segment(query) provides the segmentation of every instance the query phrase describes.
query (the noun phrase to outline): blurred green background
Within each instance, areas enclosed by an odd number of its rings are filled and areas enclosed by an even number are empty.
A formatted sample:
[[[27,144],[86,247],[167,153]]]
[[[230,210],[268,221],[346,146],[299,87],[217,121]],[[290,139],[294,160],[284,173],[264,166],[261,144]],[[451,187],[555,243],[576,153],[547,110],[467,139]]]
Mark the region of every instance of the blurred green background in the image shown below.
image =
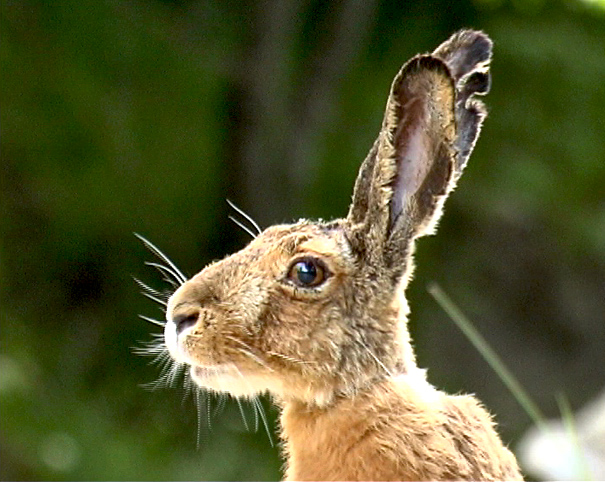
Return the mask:
[[[156,380],[160,369],[131,350],[161,330],[139,319],[137,314],[161,318],[161,310],[139,294],[133,275],[163,290],[160,275],[142,263],[154,258],[131,233],[139,232],[155,243],[190,276],[209,262],[244,246],[249,237],[228,220],[228,197],[264,226],[304,217],[334,218],[346,213],[357,169],[377,134],[390,82],[402,63],[416,53],[432,50],[459,27],[485,29],[495,42],[492,91],[486,99],[490,114],[468,168],[447,206],[438,235],[419,242],[416,277],[409,290],[412,313],[410,324],[421,365],[429,368],[429,380],[450,392],[475,392],[496,416],[505,442],[513,448],[531,421],[487,365],[427,293],[427,283],[438,282],[493,345],[549,417],[559,415],[554,395],[564,391],[575,410],[598,392],[605,383],[605,4],[601,1],[563,0],[385,1],[175,1],[73,0],[57,2],[2,0],[0,30],[1,80],[0,289],[1,344],[0,369],[0,477],[5,480],[279,479],[281,462],[264,429],[246,430],[236,402],[213,399],[201,415],[198,446],[198,414],[193,398],[181,387],[148,391],[140,386]],[[264,398],[271,427],[277,414]],[[243,404],[249,425],[254,425],[253,409]]]

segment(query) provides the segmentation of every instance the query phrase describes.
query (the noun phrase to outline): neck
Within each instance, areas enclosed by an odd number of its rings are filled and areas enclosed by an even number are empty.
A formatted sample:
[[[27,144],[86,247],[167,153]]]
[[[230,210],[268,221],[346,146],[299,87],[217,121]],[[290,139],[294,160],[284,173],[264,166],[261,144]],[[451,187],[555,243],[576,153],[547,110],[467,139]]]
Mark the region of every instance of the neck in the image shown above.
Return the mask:
[[[353,396],[336,396],[331,404],[323,407],[296,400],[283,401],[281,419],[282,437],[287,458],[286,480],[353,480],[402,479],[400,466],[385,464],[380,453],[381,441],[386,441],[393,429],[388,422],[389,411],[394,400],[400,400],[404,393],[411,413],[418,412],[423,405],[438,397],[439,393],[426,382],[423,371],[416,369],[413,373],[403,374],[393,378],[385,378]],[[420,479],[421,472],[410,471],[403,475],[405,479]],[[410,433],[415,433],[412,427]]]
[[[449,396],[435,389],[425,380],[423,371],[416,369],[412,372],[385,378],[349,397],[335,397],[332,404],[322,407],[297,400],[284,401],[282,405],[281,424],[285,454],[287,458],[286,480],[522,480],[514,456],[503,445],[495,431],[491,417],[472,396]]]

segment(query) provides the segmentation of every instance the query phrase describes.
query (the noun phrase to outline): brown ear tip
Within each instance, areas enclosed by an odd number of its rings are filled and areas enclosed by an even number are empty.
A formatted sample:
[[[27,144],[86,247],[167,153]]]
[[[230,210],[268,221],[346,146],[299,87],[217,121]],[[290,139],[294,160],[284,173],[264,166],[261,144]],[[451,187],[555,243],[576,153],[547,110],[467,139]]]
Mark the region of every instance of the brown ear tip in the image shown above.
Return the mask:
[[[470,74],[476,71],[486,71],[492,56],[492,52],[493,44],[490,38],[484,32],[476,30],[461,30],[454,34],[434,51],[433,55],[443,60],[448,66],[456,82]]]
[[[493,49],[493,42],[489,36],[483,31],[470,29],[463,29],[452,35],[451,40],[456,39],[458,44],[479,52],[483,52],[490,57]]]

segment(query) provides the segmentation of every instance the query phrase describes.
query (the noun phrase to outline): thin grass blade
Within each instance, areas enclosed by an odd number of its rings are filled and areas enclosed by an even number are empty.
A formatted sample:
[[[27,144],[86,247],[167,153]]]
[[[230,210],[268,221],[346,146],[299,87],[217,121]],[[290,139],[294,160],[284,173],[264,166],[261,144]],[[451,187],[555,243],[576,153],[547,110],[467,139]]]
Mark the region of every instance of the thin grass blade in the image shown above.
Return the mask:
[[[528,415],[540,430],[547,432],[546,420],[541,411],[515,377],[505,365],[502,360],[461,311],[437,284],[432,284],[428,286],[428,291],[472,344],[479,352],[509,390]]]

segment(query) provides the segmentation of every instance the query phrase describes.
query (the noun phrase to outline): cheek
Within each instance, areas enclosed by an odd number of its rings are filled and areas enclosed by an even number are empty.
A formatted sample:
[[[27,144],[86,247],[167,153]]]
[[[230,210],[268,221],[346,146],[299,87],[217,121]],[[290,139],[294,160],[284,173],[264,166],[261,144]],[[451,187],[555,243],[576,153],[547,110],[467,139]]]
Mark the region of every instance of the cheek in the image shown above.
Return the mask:
[[[262,336],[263,347],[266,352],[270,351],[283,360],[289,360],[288,364],[300,371],[307,373],[319,368],[323,372],[331,370],[337,366],[340,356],[339,351],[344,335],[342,324],[334,305],[334,301],[317,300],[313,302],[293,300],[288,297],[280,298],[275,297],[263,321],[264,328]]]

